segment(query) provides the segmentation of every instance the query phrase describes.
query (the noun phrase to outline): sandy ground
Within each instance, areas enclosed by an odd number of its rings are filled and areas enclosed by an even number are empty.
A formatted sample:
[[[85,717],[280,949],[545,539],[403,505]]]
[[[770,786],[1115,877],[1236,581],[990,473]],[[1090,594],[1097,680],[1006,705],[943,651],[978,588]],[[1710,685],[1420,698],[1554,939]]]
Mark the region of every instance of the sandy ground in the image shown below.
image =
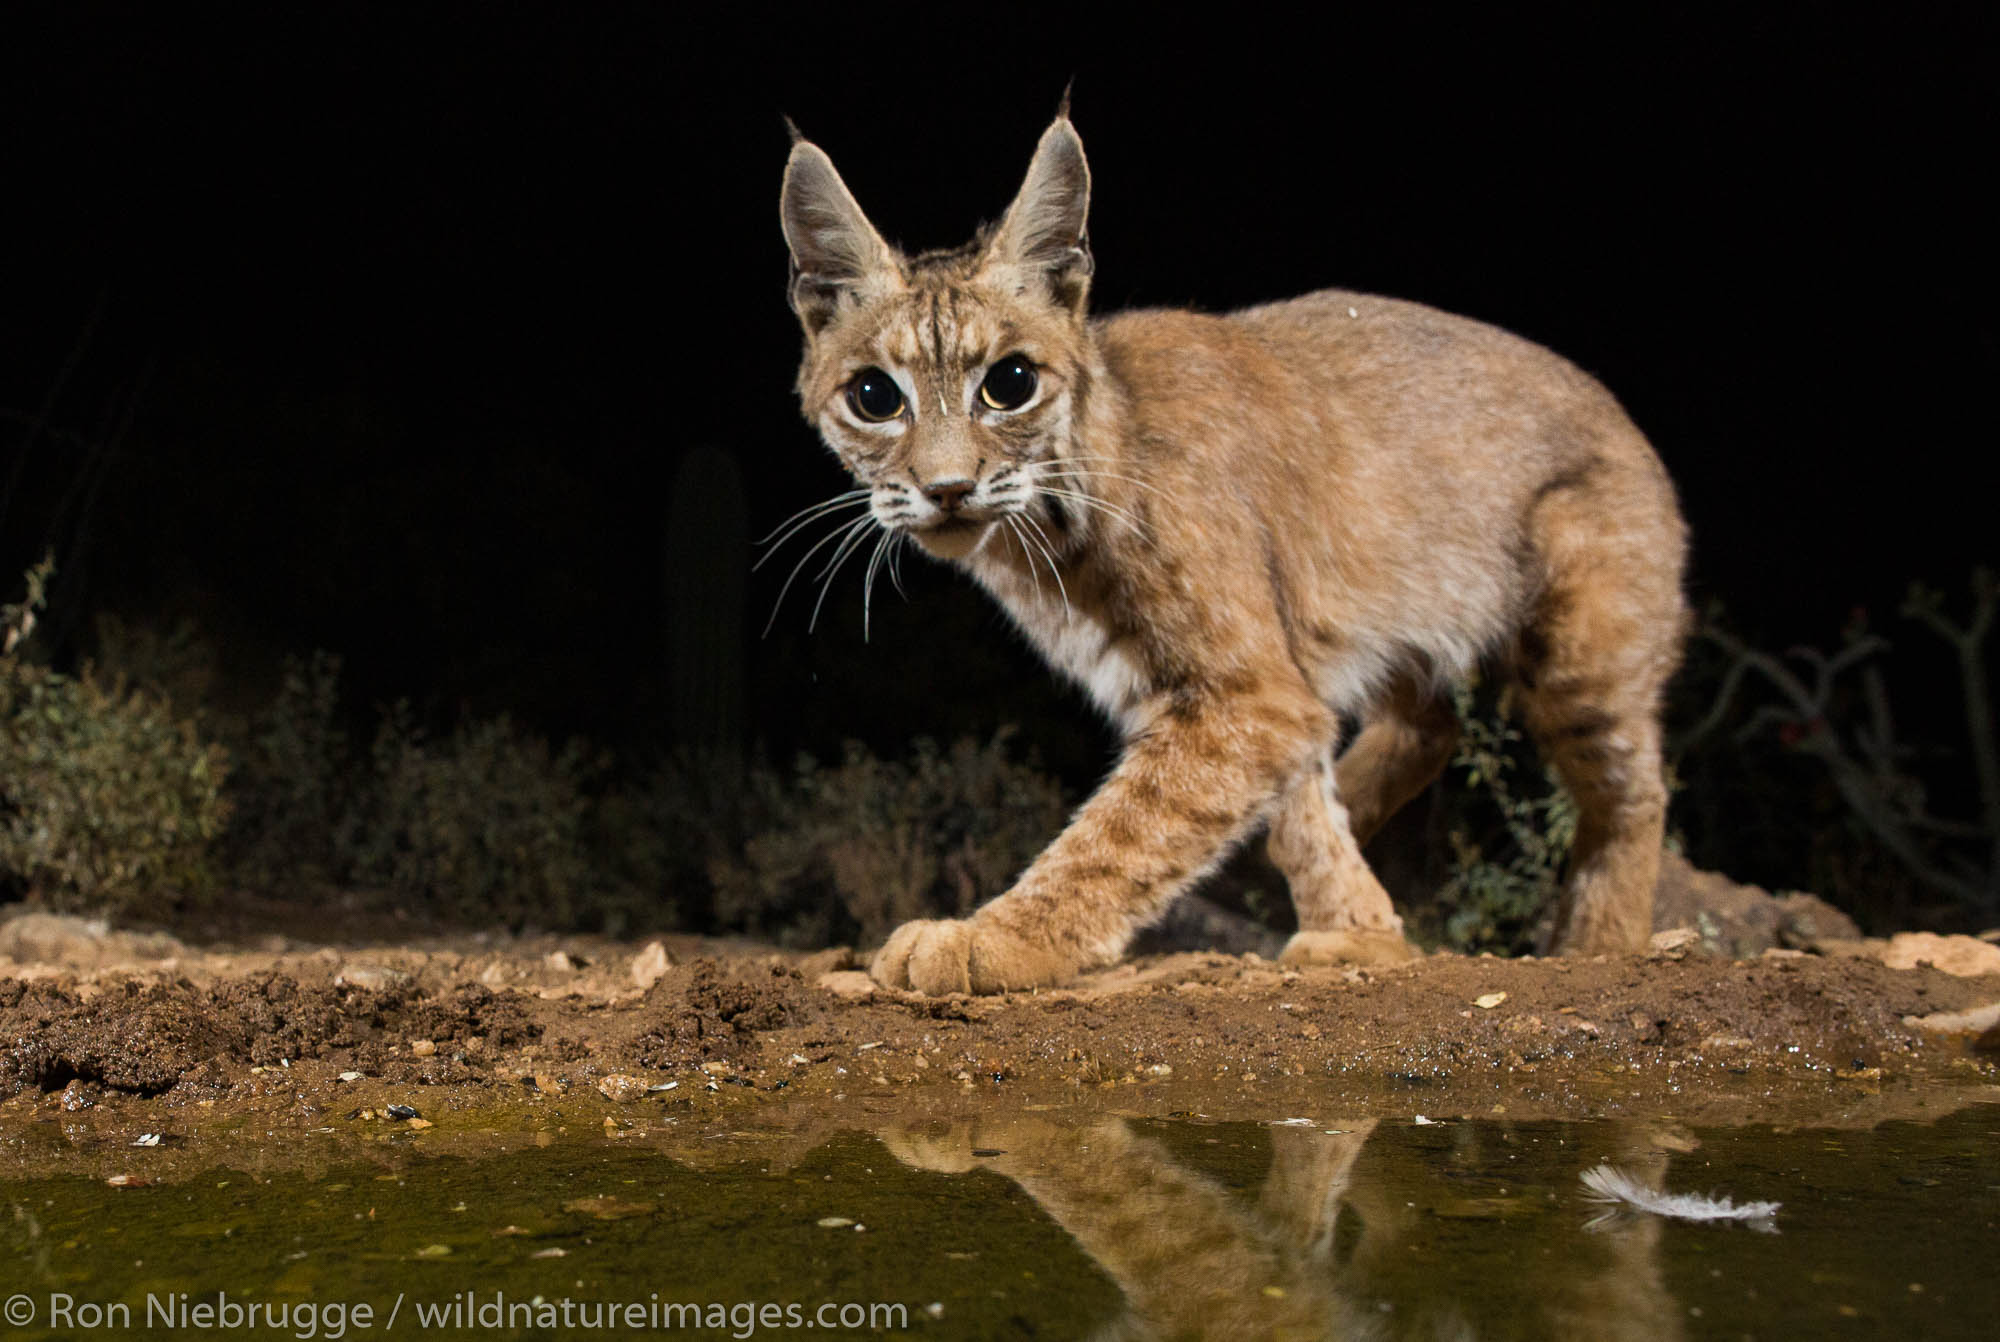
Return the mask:
[[[56,1154],[117,1162],[137,1135],[257,1130],[264,1140],[303,1130],[421,1131],[550,1121],[632,1130],[760,1124],[809,1131],[901,1113],[947,1116],[1054,1108],[1273,1120],[1292,1114],[1659,1118],[1695,1123],[1765,1122],[1864,1126],[2000,1098],[2000,946],[1967,937],[1830,942],[1814,951],[1772,950],[1746,961],[1707,954],[1693,935],[1663,936],[1650,956],[1507,960],[1438,954],[1393,969],[1286,968],[1255,955],[1187,953],[1142,958],[1061,989],[991,998],[925,998],[876,990],[847,951],[790,954],[759,946],[674,937],[635,945],[585,937],[515,939],[361,929],[338,946],[245,928],[205,946],[32,913],[0,925],[0,1129],[8,1162],[43,1170]]]

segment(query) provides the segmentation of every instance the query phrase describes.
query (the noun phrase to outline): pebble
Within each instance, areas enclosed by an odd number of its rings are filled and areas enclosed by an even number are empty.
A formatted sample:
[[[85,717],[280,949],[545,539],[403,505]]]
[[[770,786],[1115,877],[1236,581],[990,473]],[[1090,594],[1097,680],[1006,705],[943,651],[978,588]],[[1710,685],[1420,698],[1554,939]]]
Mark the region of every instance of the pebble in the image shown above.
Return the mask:
[[[631,962],[630,977],[636,987],[641,990],[649,989],[666,973],[672,962],[662,943],[656,940],[648,944]]]
[[[648,1084],[641,1078],[627,1074],[614,1074],[598,1079],[596,1089],[607,1098],[615,1102],[624,1103],[642,1098],[649,1090]]]

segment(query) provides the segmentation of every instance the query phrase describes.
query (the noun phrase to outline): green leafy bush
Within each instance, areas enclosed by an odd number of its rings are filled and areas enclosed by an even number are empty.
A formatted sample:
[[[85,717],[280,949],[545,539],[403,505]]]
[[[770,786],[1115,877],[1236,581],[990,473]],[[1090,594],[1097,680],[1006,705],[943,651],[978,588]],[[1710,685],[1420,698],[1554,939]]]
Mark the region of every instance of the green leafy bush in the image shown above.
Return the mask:
[[[1538,780],[1520,781],[1532,754],[1508,718],[1505,702],[1482,703],[1472,687],[1456,687],[1453,701],[1462,734],[1451,766],[1461,773],[1464,790],[1447,794],[1452,813],[1447,830],[1453,853],[1453,871],[1437,899],[1445,907],[1444,940],[1455,949],[1513,954],[1531,950],[1535,926],[1555,897],[1575,837],[1577,816],[1573,800],[1551,770],[1541,766]]]
[[[878,940],[900,922],[917,917],[963,916],[1004,889],[1062,827],[1067,807],[1059,785],[1028,762],[1010,759],[1004,729],[984,745],[968,737],[944,751],[920,738],[905,761],[885,761],[850,743],[843,763],[830,769],[804,756],[790,781],[758,769],[748,781],[748,805],[762,825],[734,853],[716,853],[710,865],[718,923],[795,944],[825,943],[856,932],[863,943]]]
[[[210,880],[207,850],[222,829],[229,811],[220,791],[229,766],[225,751],[202,740],[194,724],[158,695],[130,687],[119,677],[104,682],[87,664],[77,676],[62,675],[29,661],[24,652],[51,568],[46,561],[28,574],[28,596],[21,604],[4,607],[4,635],[0,635],[0,872],[52,906],[100,911],[127,908],[204,889]]]

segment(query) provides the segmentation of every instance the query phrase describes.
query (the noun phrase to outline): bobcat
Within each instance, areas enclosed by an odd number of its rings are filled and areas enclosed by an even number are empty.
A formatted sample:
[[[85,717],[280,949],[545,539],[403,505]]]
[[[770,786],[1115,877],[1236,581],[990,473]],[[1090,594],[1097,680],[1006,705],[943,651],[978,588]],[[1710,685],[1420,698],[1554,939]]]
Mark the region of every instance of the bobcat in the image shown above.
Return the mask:
[[[1412,303],[1332,290],[1223,316],[1164,310],[1089,317],[1088,167],[1066,107],[1041,136],[1022,188],[1003,216],[964,247],[906,256],[882,240],[821,148],[794,135],[780,200],[792,271],[789,298],[806,336],[797,385],[803,412],[854,477],[881,534],[869,570],[900,536],[972,574],[1055,668],[1079,683],[1125,735],[1117,768],[1011,889],[963,920],[913,921],[895,929],[870,966],[881,984],[933,994],[1032,989],[1117,960],[1132,935],[1263,821],[1299,917],[1288,961],[1395,961],[1411,954],[1389,897],[1361,858],[1360,844],[1445,767],[1457,735],[1445,688],[1490,656],[1516,675],[1531,733],[1574,795],[1580,818],[1552,945],[1561,952],[1635,951],[1646,944],[1665,816],[1658,707],[1687,623],[1681,585],[1686,536],[1670,480],[1643,436],[1599,383],[1550,352],[1501,330]],[[1364,725],[1340,753],[1343,717]]]

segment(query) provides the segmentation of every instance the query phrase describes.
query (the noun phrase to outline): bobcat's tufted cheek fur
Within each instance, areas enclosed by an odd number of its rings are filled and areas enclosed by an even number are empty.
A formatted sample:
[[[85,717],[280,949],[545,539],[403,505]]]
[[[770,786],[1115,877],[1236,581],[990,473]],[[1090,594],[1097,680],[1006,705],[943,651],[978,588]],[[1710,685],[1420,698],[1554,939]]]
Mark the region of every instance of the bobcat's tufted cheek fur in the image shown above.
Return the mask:
[[[1333,290],[1221,317],[1162,310],[1088,318],[1090,173],[1073,126],[1062,116],[1043,135],[1015,201],[964,248],[907,256],[882,240],[817,146],[794,145],[780,204],[806,346],[796,383],[804,413],[865,489],[881,548],[904,536],[976,577],[1059,672],[1076,682],[1127,734],[1121,764],[1012,889],[965,921],[915,922],[895,931],[873,966],[883,983],[930,992],[991,992],[1053,983],[1121,956],[1132,932],[1265,822],[1300,916],[1293,958],[1393,959],[1408,953],[1394,907],[1359,855],[1368,831],[1438,774],[1453,747],[1443,688],[1484,660],[1520,673],[1528,726],[1577,799],[1581,818],[1555,938],[1559,950],[1638,950],[1647,936],[1664,814],[1658,708],[1682,635],[1684,532],[1671,485],[1647,442],[1603,387],[1552,353],[1500,330],[1410,303]],[[1336,739],[1343,714],[1366,724],[1351,744]]]

